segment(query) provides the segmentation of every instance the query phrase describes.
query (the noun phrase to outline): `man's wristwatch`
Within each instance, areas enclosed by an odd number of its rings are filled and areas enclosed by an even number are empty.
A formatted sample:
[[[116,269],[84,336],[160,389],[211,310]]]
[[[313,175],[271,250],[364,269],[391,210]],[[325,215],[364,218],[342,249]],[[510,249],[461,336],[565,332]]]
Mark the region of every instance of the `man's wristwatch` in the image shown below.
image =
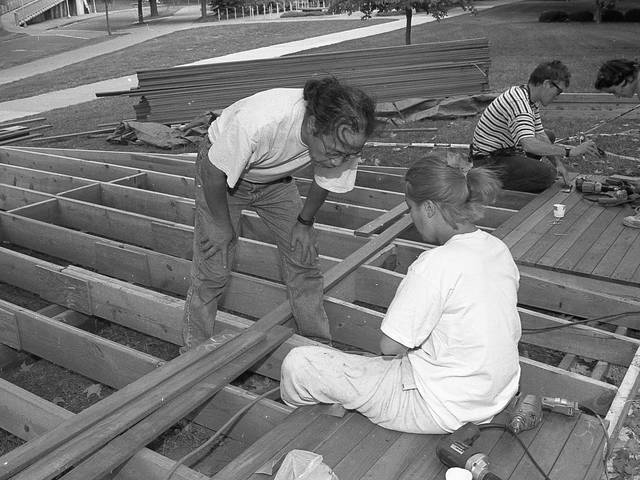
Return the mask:
[[[306,220],[299,214],[297,217],[297,219],[298,223],[299,223],[306,226],[313,226],[315,221],[315,217],[310,220]]]
[[[572,148],[570,147],[565,147],[565,153],[564,158],[569,158]]]

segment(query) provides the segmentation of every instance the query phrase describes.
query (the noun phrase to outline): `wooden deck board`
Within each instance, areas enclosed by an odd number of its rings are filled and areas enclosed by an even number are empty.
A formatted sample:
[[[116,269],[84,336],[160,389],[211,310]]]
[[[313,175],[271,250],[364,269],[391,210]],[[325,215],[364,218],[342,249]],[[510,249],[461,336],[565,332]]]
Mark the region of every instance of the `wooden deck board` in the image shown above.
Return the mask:
[[[626,227],[622,224],[622,219],[634,212],[628,205],[609,207],[605,207],[584,199],[583,194],[575,190],[570,193],[562,192],[557,184],[538,196],[527,205],[497,228],[493,233],[507,244],[517,264],[548,268],[569,273],[636,284],[640,283],[640,246],[638,241],[640,230]],[[553,203],[562,203],[566,205],[565,217],[559,220],[553,216]]]
[[[406,480],[418,478],[422,480],[443,480],[446,469],[436,457],[436,447],[443,435],[400,434],[374,425],[357,412],[348,412],[343,419],[323,414],[324,406],[301,407],[283,423],[282,427],[268,433],[214,478],[265,480],[274,478],[283,456],[291,449],[300,448],[322,455],[324,463],[331,467],[339,478],[355,480]],[[534,430],[523,432],[520,437],[536,460],[551,478],[581,480],[597,471],[602,464],[601,453],[605,431],[595,418],[583,414],[576,417],[568,417],[558,414],[545,412],[542,424]],[[489,456],[492,471],[504,480],[516,480],[524,478],[538,478],[540,474],[511,434],[499,429],[483,430],[474,445]],[[313,418],[301,430],[300,425],[302,416]],[[503,423],[507,416],[503,413],[496,417],[494,423]],[[269,475],[267,466],[276,466]],[[231,470],[244,473],[230,476]],[[271,446],[267,453],[264,448],[265,444]]]

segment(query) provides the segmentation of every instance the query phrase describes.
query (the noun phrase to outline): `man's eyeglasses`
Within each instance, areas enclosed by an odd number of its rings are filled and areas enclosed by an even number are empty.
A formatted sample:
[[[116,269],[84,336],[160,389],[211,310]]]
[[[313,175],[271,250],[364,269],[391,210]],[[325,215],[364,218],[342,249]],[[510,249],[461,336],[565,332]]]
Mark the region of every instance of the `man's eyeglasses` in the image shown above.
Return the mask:
[[[345,152],[337,150],[335,146],[331,149],[327,147],[326,142],[325,144],[324,135],[319,137],[323,148],[325,156],[330,159],[335,159],[339,158],[347,161],[361,156],[362,151],[360,150],[356,152]]]
[[[558,96],[559,95],[563,93],[563,89],[558,86],[554,81],[550,80],[549,79],[549,83],[554,87],[555,87],[558,92]]]

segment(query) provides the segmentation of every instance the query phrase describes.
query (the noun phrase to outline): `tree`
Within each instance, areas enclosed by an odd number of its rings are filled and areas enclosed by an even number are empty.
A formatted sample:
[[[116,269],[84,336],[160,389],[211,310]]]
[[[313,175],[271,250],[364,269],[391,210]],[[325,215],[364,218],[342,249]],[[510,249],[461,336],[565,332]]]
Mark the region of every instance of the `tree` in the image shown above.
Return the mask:
[[[611,9],[615,7],[615,0],[595,0],[595,12],[594,16],[597,23],[601,23],[603,10],[607,9]]]
[[[428,14],[430,14],[439,21],[448,15],[449,8],[460,7],[464,10],[473,13],[477,13],[472,0],[385,0],[381,7],[384,9],[396,8],[398,10],[403,10],[406,18],[405,41],[407,45],[411,45],[411,25],[413,13],[413,9],[425,11]],[[332,0],[330,6],[331,11],[346,11],[351,12],[363,8],[371,8],[371,2],[365,3],[366,7],[361,7],[363,3],[353,0]]]

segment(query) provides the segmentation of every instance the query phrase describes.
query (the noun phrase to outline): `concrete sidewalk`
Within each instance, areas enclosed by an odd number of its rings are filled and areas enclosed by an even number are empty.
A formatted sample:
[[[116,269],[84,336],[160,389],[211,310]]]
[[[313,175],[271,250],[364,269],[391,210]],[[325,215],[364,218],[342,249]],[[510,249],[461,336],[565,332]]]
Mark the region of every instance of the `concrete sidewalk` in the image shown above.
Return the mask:
[[[103,54],[122,49],[153,38],[187,28],[198,28],[212,25],[205,23],[194,23],[199,15],[196,5],[179,10],[176,14],[184,19],[184,23],[168,22],[155,23],[147,29],[137,29],[129,33],[90,47],[77,49],[23,65],[7,69],[0,74],[0,84],[21,79]],[[95,100],[97,92],[120,91],[137,87],[137,76],[131,75],[16,100],[0,103],[0,121],[7,121],[42,113],[55,109]],[[405,28],[405,18],[403,16],[389,22],[351,30],[245,51],[204,60],[194,63],[202,64],[276,57],[301,51],[388,32]],[[433,17],[422,14],[413,16],[412,27],[435,21]],[[520,0],[495,0],[491,2],[483,2],[482,9],[513,2]],[[449,18],[466,13],[457,7],[449,12]],[[230,20],[224,25],[241,20]]]

